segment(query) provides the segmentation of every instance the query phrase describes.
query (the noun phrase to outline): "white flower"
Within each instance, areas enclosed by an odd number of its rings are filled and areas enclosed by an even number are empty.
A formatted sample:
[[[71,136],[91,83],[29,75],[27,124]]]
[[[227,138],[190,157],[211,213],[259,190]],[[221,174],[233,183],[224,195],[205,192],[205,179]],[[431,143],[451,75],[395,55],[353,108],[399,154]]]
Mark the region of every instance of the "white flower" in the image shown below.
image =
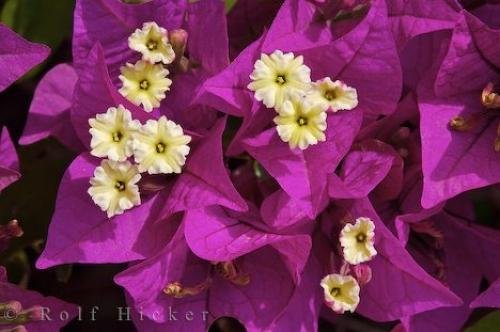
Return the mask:
[[[101,210],[106,211],[109,219],[115,215],[121,214],[125,211],[141,203],[139,189],[137,183],[141,178],[137,168],[128,161],[122,162],[107,160],[102,160],[101,164],[95,169],[94,174],[90,181],[91,187],[87,190],[95,204],[99,206]]]
[[[355,278],[338,274],[329,274],[322,279],[320,284],[324,291],[324,299],[328,306],[336,313],[344,313],[345,311],[354,312],[360,300],[359,296],[360,288]]]
[[[255,62],[253,71],[249,77],[253,80],[247,87],[256,93],[254,95],[257,100],[262,101],[269,108],[274,108],[278,110],[281,108],[285,100],[297,95],[304,95],[310,87],[310,68],[303,64],[303,56],[294,57],[293,53],[284,53],[279,50],[275,50],[271,55],[261,54],[261,58]]]
[[[308,93],[307,97],[311,100],[312,103],[318,103],[326,110],[330,109],[334,112],[341,110],[350,110],[354,108],[358,105],[358,98],[356,89],[348,86],[340,81],[333,81],[328,77],[326,77],[311,84],[312,89]]]
[[[191,137],[184,134],[181,126],[168,119],[164,115],[157,120],[148,120],[135,137],[134,142],[134,155],[136,163],[138,163],[139,171],[143,172],[147,171],[150,174],[156,174],[181,173],[181,169],[185,162],[190,149],[187,144],[191,141]]]
[[[97,157],[106,157],[115,161],[124,161],[132,155],[132,136],[140,127],[139,121],[133,120],[130,111],[119,105],[117,108],[113,107],[108,108],[107,113],[98,114],[93,118],[89,119],[89,124],[91,127],[89,131],[92,137],[90,145],[92,149],[91,154]]]
[[[169,90],[172,82],[167,76],[170,72],[160,64],[152,64],[146,61],[141,60],[134,64],[127,63],[126,66],[121,66],[121,74],[119,77],[123,84],[119,91],[121,94],[137,106],[143,105],[145,111],[150,112],[156,107],[160,107],[160,101],[166,97],[165,92]]]
[[[131,49],[140,52],[143,60],[155,63],[161,62],[165,64],[171,64],[175,58],[175,54],[171,44],[169,42],[167,30],[159,26],[154,22],[148,22],[143,24],[142,29],[136,29],[134,33],[128,38],[128,44]]]
[[[374,232],[375,226],[372,220],[368,218],[363,217],[356,219],[356,224],[346,224],[340,234],[340,242],[343,249],[344,259],[349,263],[354,265],[371,260],[377,253],[374,247]]]
[[[303,150],[310,145],[314,145],[321,141],[327,140],[324,132],[327,128],[327,124],[326,120],[327,116],[326,112],[318,105],[313,105],[303,98],[294,96],[291,100],[287,100],[283,103],[283,107],[278,111],[278,116],[273,119],[277,125],[276,129],[280,137],[284,142],[288,142],[292,149],[298,147]]]

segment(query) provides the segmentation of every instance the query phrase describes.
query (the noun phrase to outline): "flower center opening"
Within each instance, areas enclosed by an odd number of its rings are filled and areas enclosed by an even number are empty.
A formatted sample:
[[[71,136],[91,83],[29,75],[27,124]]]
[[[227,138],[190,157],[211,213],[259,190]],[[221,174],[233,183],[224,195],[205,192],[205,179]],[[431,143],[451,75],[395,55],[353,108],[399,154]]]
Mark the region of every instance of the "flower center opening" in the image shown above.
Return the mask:
[[[336,297],[340,295],[341,289],[338,287],[333,287],[330,292],[330,294],[334,297]]]
[[[308,119],[304,117],[299,117],[297,120],[297,124],[300,126],[306,126],[308,123]]]
[[[115,142],[120,142],[123,137],[123,134],[119,131],[117,131],[112,133],[112,140]]]
[[[364,233],[360,233],[356,235],[356,241],[359,243],[364,243],[366,240],[366,235]]]
[[[279,76],[278,74],[275,80],[276,83],[280,85],[284,85],[287,82],[286,77],[285,75],[281,74]]]
[[[150,40],[146,43],[146,47],[151,51],[156,50],[158,46],[158,42],[154,40]]]
[[[331,101],[337,98],[338,96],[338,92],[335,90],[327,90],[324,94],[324,98],[328,100],[329,101]]]
[[[140,85],[140,89],[145,90],[147,90],[149,88],[150,84],[148,80],[145,79],[141,81],[139,85]]]
[[[126,188],[126,186],[124,182],[122,181],[116,181],[115,185],[115,189],[116,189],[120,192],[124,191]]]
[[[156,152],[160,154],[164,152],[165,152],[166,148],[166,145],[162,142],[160,142],[156,144]]]

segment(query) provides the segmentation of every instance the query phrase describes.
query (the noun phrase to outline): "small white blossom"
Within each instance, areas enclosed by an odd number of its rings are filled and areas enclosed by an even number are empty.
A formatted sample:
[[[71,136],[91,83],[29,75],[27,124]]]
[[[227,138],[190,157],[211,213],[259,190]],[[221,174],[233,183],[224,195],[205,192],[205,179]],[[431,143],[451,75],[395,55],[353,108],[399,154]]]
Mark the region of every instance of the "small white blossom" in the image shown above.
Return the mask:
[[[140,172],[146,171],[150,174],[158,174],[181,173],[182,167],[186,161],[186,157],[189,153],[190,149],[187,144],[191,141],[191,137],[184,134],[182,127],[163,116],[156,120],[148,120],[135,137],[134,142],[134,153],[135,161],[138,165]]]
[[[156,63],[160,62],[164,64],[169,64],[173,62],[175,58],[175,54],[171,44],[169,42],[167,30],[159,26],[154,22],[148,22],[143,24],[142,29],[136,29],[134,33],[129,37],[128,42],[130,48],[141,53],[143,60],[148,61],[152,63]]]
[[[327,128],[327,114],[319,105],[315,105],[300,97],[294,97],[290,100],[286,100],[274,120],[277,125],[276,129],[280,137],[284,142],[288,142],[292,149],[298,147],[302,150],[306,149],[308,146],[317,144],[320,141],[325,141],[326,137],[324,132]]]
[[[325,110],[329,109],[335,112],[342,110],[350,110],[355,108],[358,104],[358,98],[356,89],[348,86],[340,81],[332,81],[328,76],[311,84],[311,89],[308,93],[307,97],[314,103],[320,104]]]
[[[268,108],[280,109],[285,101],[295,96],[301,96],[305,94],[310,86],[310,68],[303,64],[303,56],[295,57],[293,53],[284,53],[279,50],[275,50],[271,55],[261,54],[261,58],[255,62],[253,71],[250,76],[252,81],[248,86],[249,89],[255,92],[254,96],[258,101],[262,101]]]
[[[127,161],[121,162],[106,160],[102,160],[101,164],[95,169],[94,174],[90,181],[91,187],[87,190],[95,204],[99,206],[102,210],[107,212],[108,218],[121,214],[125,211],[135,206],[140,205],[141,202],[138,185],[137,184],[141,177],[136,166]]]
[[[121,67],[121,74],[119,77],[122,83],[122,88],[118,91],[134,104],[138,106],[142,105],[145,111],[150,112],[156,107],[160,107],[160,103],[166,96],[165,92],[169,90],[172,82],[168,77],[169,71],[160,64],[152,64],[146,61],[141,60],[134,64],[127,63],[126,66]]]
[[[324,291],[324,298],[327,305],[336,313],[344,313],[345,311],[354,312],[360,300],[359,296],[360,288],[356,279],[349,275],[345,276],[340,274],[329,274],[322,279],[320,284]]]
[[[377,253],[376,249],[374,247],[374,232],[375,226],[372,220],[368,218],[362,217],[355,220],[355,224],[346,224],[340,234],[340,242],[343,249],[344,259],[349,263],[354,265],[371,260]]]
[[[124,161],[132,155],[132,136],[140,127],[139,121],[133,120],[130,111],[120,105],[117,107],[109,107],[106,113],[97,114],[95,118],[88,119],[91,127],[89,131],[92,137],[91,142],[91,154],[97,157],[106,157],[115,161]]]

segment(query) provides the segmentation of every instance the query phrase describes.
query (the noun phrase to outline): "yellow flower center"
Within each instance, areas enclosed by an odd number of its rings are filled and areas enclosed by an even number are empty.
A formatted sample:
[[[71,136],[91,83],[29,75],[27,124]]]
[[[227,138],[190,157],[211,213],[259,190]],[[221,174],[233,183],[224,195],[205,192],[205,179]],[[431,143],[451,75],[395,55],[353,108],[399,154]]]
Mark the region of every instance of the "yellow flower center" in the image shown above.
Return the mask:
[[[325,99],[328,99],[326,100],[331,101],[337,98],[337,94],[338,95],[336,90],[327,90],[324,94]]]
[[[360,233],[356,235],[356,241],[359,243],[363,243],[365,242],[367,237],[366,238],[366,234],[362,233]]]
[[[112,140],[115,142],[120,142],[123,137],[123,134],[119,131],[117,131],[112,133]]]
[[[285,75],[277,75],[275,82],[281,85],[283,85],[287,82],[286,77]]]
[[[122,181],[116,181],[115,185],[115,189],[116,189],[121,192],[125,190],[126,188],[126,186],[124,182]]]
[[[143,90],[147,90],[149,87],[150,86],[149,81],[144,79],[144,81],[143,79],[140,83],[140,88]]]
[[[330,292],[330,294],[334,297],[336,297],[340,295],[341,291],[340,287],[333,287]]]
[[[304,126],[307,125],[308,121],[307,118],[303,117],[299,117],[297,120],[297,124],[300,126]]]
[[[166,148],[166,145],[164,143],[160,142],[156,144],[156,152],[160,154],[165,152]]]
[[[149,40],[146,44],[147,48],[151,51],[156,50],[158,46],[158,42],[153,40]]]

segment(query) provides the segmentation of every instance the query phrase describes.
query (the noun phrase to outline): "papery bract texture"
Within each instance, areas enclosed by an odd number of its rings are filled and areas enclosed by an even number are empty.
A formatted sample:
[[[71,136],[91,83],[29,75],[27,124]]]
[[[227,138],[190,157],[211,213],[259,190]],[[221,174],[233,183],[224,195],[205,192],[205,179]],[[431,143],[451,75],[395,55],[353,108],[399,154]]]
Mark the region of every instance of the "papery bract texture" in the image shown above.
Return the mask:
[[[4,25],[0,23],[0,39],[1,43],[0,50],[0,69],[3,71],[0,79],[0,91],[4,90],[28,71],[46,59],[50,53],[50,49],[44,45],[32,43],[21,37]]]
[[[18,156],[11,138],[7,128],[1,128],[0,145],[0,154],[1,158],[0,167],[0,192],[6,187],[20,178],[20,173]]]
[[[489,82],[499,82],[498,69],[483,57],[485,51],[494,52],[498,45],[487,42],[482,45],[476,41],[482,34],[500,35],[500,31],[493,31],[470,14],[463,12],[454,29],[447,53],[442,57],[436,57],[434,67],[419,88],[419,105],[421,117],[422,151],[424,182],[424,190],[422,198],[422,206],[429,208],[464,191],[493,184],[500,180],[500,175],[497,171],[500,164],[500,155],[494,149],[498,121],[494,118],[474,119],[470,129],[463,131],[453,130],[449,125],[450,121],[458,115],[468,120],[478,116],[485,110],[481,103],[481,93]]]

